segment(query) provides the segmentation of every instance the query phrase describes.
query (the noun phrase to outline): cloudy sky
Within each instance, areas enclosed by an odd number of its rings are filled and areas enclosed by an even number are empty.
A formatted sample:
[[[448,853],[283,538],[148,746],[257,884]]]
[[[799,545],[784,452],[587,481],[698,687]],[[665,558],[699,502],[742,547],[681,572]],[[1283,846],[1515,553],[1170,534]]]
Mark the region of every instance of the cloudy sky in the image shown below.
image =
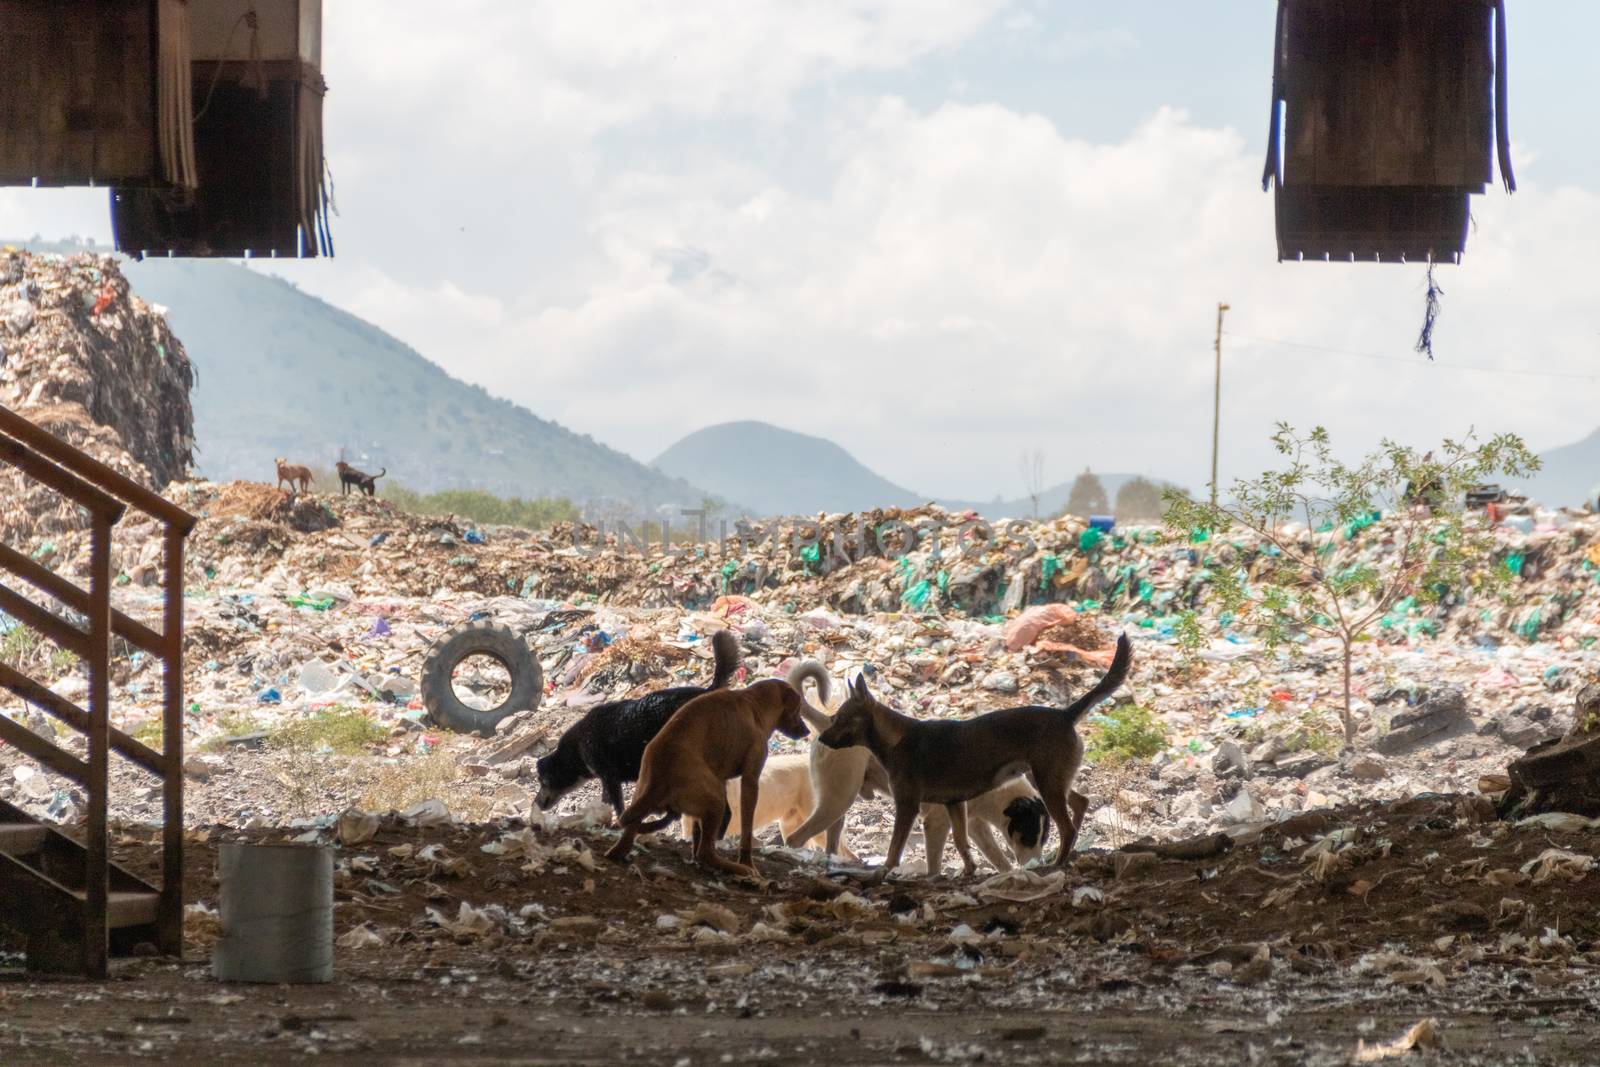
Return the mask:
[[[1214,305],[1226,299],[1223,479],[1268,461],[1265,438],[1275,420],[1325,424],[1351,448],[1391,435],[1418,445],[1471,428],[1520,431],[1536,448],[1568,443],[1600,426],[1600,311],[1592,259],[1600,233],[1600,140],[1592,136],[1600,4],[1570,2],[1511,5],[1511,123],[1520,190],[1477,197],[1465,265],[1439,271],[1445,302],[1432,366],[1411,351],[1423,310],[1419,267],[1276,264],[1270,198],[1260,191],[1273,11],[1270,1],[1143,0],[1117,5],[1061,0],[551,0],[459,0],[446,20],[422,0],[327,0],[327,142],[338,191],[337,260],[270,265],[306,289],[384,327],[454,373],[648,461],[680,435],[711,422],[753,417],[833,438],[885,475],[920,492],[983,498],[1022,491],[1017,456],[1038,448],[1052,482],[1083,468],[1140,470],[1201,486],[1209,463]],[[0,194],[0,233],[110,236],[103,192]]]

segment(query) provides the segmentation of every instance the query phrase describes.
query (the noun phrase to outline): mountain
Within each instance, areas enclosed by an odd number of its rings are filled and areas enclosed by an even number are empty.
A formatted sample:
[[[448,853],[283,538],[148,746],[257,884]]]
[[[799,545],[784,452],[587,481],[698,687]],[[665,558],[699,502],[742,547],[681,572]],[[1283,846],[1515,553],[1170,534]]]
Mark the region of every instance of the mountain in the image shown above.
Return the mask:
[[[136,294],[169,309],[168,320],[198,371],[193,396],[199,472],[209,478],[271,480],[275,456],[327,469],[343,454],[350,463],[370,471],[387,468],[389,482],[425,492],[448,488],[478,488],[521,497],[564,496],[595,510],[623,511],[700,502],[703,490],[661,474],[626,455],[455,378],[379,328],[303,292],[287,281],[222,261],[149,260],[124,266]]]
[[[743,502],[755,515],[809,514],[858,510],[887,506],[914,506],[932,500],[953,511],[976,511],[989,518],[1032,516],[1033,504],[1026,497],[980,501],[935,497],[906,490],[872,471],[840,446],[828,440],[757,421],[739,421],[710,426],[687,435],[662,453],[653,464],[661,471],[705,487],[727,500]],[[1039,515],[1057,515],[1064,509],[1072,484],[1071,480],[1041,492]],[[1119,487],[1136,474],[1098,474],[1108,494],[1113,500]]]
[[[722,499],[740,502],[757,515],[802,514],[859,510],[888,506],[913,506],[926,500],[877,475],[832,441],[756,421],[739,421],[710,426],[694,432],[672,445],[655,460],[654,466],[666,474],[703,485]]]
[[[1522,488],[1530,498],[1550,507],[1577,506],[1596,499],[1596,491],[1600,486],[1600,429],[1580,441],[1543,452],[1540,456],[1543,466],[1539,473],[1526,481]]]

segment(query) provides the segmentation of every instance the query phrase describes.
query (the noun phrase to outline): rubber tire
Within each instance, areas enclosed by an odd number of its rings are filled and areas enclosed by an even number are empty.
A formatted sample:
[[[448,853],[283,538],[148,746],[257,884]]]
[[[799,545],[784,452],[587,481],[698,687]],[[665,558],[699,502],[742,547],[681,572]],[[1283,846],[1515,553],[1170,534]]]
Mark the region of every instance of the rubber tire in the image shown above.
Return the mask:
[[[513,714],[538,707],[543,695],[543,679],[540,664],[523,639],[507,627],[480,622],[465,625],[443,635],[431,648],[423,666],[420,688],[423,703],[431,719],[438,725],[458,731],[492,738],[499,722]],[[505,666],[512,679],[511,693],[504,703],[492,710],[481,710],[468,706],[457,697],[453,687],[452,673],[462,661],[475,654],[487,654]]]

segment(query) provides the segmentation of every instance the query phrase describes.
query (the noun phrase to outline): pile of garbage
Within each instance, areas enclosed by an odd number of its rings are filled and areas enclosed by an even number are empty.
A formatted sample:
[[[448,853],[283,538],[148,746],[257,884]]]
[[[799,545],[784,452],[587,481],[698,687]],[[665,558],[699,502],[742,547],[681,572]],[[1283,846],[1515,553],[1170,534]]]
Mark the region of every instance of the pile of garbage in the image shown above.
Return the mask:
[[[192,453],[191,367],[160,312],[133,297],[111,258],[5,253],[0,254],[0,400],[198,515],[186,555],[188,740],[214,747],[338,709],[366,717],[385,735],[385,760],[456,750],[464,767],[480,766],[473,744],[428,724],[416,690],[423,658],[440,635],[465,622],[490,620],[524,634],[542,660],[546,691],[536,720],[550,736],[587,706],[708,674],[708,636],[725,627],[741,637],[747,676],[782,675],[799,657],[819,659],[839,683],[859,671],[889,701],[920,717],[962,717],[1011,704],[1068,702],[1104,664],[1117,631],[1136,638],[1137,669],[1115,705],[1090,717],[1090,734],[1143,733],[1137,748],[1102,742],[1089,775],[1097,799],[1086,839],[1207,834],[1345,801],[1440,791],[1513,792],[1502,771],[1531,746],[1558,740],[1579,726],[1572,696],[1589,682],[1600,628],[1600,516],[1560,510],[1474,516],[1496,545],[1481,565],[1511,576],[1509,594],[1466,583],[1432,603],[1400,600],[1354,650],[1356,751],[1342,752],[1340,646],[1307,634],[1272,655],[1249,618],[1234,618],[1211,592],[1221,573],[1255,587],[1277,566],[1272,547],[1253,538],[1072,517],[992,522],[930,506],[737,526],[720,542],[671,544],[573,523],[538,532],[407,513],[378,498],[289,493],[267,484],[179,481]],[[80,574],[88,551],[76,510],[0,471],[0,490],[21,504],[0,514],[0,537],[62,573]],[[158,623],[160,530],[133,514],[115,533],[116,604],[127,615]],[[118,663],[113,712],[122,729],[149,729],[159,720],[160,667],[137,654]],[[1329,532],[1328,567],[1380,564],[1395,550],[1391,522],[1376,514]],[[490,774],[464,773],[498,804],[528,789],[533,752],[524,748]],[[270,786],[226,798],[229,812],[285,810]],[[82,697],[83,677],[64,665],[54,687],[70,698]],[[343,806],[358,781],[333,775],[326,803]],[[873,838],[884,812],[867,807],[856,830]],[[35,775],[26,790],[58,800],[48,775]],[[1530,770],[1517,788],[1552,793]],[[32,719],[12,700],[0,712]],[[0,797],[23,784],[0,779]],[[17,624],[0,616],[0,638]]]
[[[1254,585],[1276,566],[1273,548],[1247,535],[1214,539],[1204,531],[1178,533],[1151,526],[1121,528],[1068,516],[1040,522],[1014,522],[986,539],[974,536],[971,519],[930,506],[785,525],[754,539],[648,549],[569,525],[542,532],[506,528],[480,529],[454,519],[410,516],[377,499],[293,497],[263,485],[190,483],[174,486],[170,497],[203,518],[191,547],[191,584],[225,588],[299,583],[305,589],[331,584],[354,595],[435,596],[468,592],[598,605],[703,610],[721,597],[737,596],[792,615],[821,610],[842,618],[901,617],[998,623],[1037,605],[1061,604],[1169,642],[1184,612],[1193,611],[1212,638],[1236,643],[1256,636],[1248,620],[1236,620],[1206,594],[1215,575],[1226,571]],[[1379,621],[1374,638],[1386,646],[1468,645],[1488,649],[1553,641],[1565,649],[1590,649],[1600,635],[1600,517],[1563,511],[1516,517],[1493,526],[1495,550],[1482,566],[1507,571],[1515,581],[1509,594],[1470,583],[1431,604],[1403,598]],[[1379,565],[1396,549],[1384,519],[1336,536],[1327,566]],[[1086,651],[1085,636],[1068,628],[1029,639]],[[889,525],[922,533],[899,544],[881,533]],[[860,540],[857,524],[878,532]]]
[[[94,254],[36,255],[8,248],[0,251],[0,402],[129,477],[158,490],[187,473],[194,449],[193,418],[189,397],[194,375],[186,351],[169,330],[163,311],[134,296],[114,257]],[[69,533],[82,526],[74,506],[8,467],[0,467],[0,490],[8,504],[0,516],[0,537],[12,542]],[[75,545],[56,549],[64,558],[76,555]]]
[[[532,720],[549,738],[594,703],[709,677],[709,635],[726,627],[741,637],[747,678],[784,674],[799,657],[820,659],[838,683],[860,671],[886,700],[921,718],[962,717],[1018,703],[1064,704],[1092,682],[1120,630],[1136,639],[1133,682],[1088,722],[1091,736],[1141,714],[1155,737],[1148,752],[1092,749],[1088,780],[1095,799],[1085,841],[1185,837],[1257,824],[1331,804],[1432,792],[1477,792],[1531,745],[1561,736],[1574,726],[1573,694],[1589,681],[1600,606],[1593,600],[1599,518],[1544,514],[1528,530],[1496,526],[1498,566],[1518,560],[1515,597],[1402,607],[1354,652],[1356,751],[1342,753],[1339,646],[1310,638],[1268,655],[1259,634],[1218,610],[1206,590],[1218,566],[1261,567],[1250,543],[1203,541],[1153,528],[1099,530],[1075,517],[1020,525],[1012,532],[1036,545],[1030,554],[997,544],[960,562],[952,518],[941,554],[925,544],[902,556],[826,560],[765,545],[738,561],[705,544],[666,554],[584,546],[592,531],[480,528],[456,519],[418,517],[364,496],[291,495],[259,483],[176,483],[167,495],[201,517],[188,548],[188,725],[191,747],[217,746],[335,710],[360,713],[390,737],[381,750],[391,761],[454,752],[465,789],[489,805],[525,805],[533,785],[532,748],[480,775],[484,742],[451,735],[428,721],[416,689],[424,656],[439,636],[468,621],[491,621],[523,634],[542,660],[546,693]],[[159,719],[160,667],[144,660],[120,673],[113,707],[123,729],[136,730]],[[122,611],[155,621],[161,606],[153,566],[138,570],[140,526],[118,531],[121,562],[135,564],[115,593]],[[1012,610],[964,610],[953,589],[976,568],[993,570],[995,591]],[[227,812],[291,810],[260,784],[226,793]],[[1367,557],[1387,551],[1382,520],[1340,541],[1339,553]],[[360,777],[331,773],[325,804],[332,811],[360,799]],[[858,806],[854,831],[872,842],[888,830],[887,810]],[[1199,612],[1201,646],[1180,648],[1174,628],[1178,611]],[[209,786],[191,792],[204,805]]]

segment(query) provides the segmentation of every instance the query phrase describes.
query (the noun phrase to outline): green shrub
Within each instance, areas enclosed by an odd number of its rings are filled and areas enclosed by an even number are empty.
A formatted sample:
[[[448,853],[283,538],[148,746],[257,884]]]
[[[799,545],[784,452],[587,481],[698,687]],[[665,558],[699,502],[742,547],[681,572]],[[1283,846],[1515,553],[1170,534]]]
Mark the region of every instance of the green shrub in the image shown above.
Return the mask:
[[[1092,717],[1087,753],[1092,762],[1117,764],[1153,758],[1168,746],[1167,727],[1148,708],[1135,704],[1125,704]]]
[[[203,752],[218,752],[227,749],[226,741],[230,738],[240,737],[261,732],[265,726],[260,720],[241,712],[229,712],[218,717],[215,723],[218,733],[200,747]]]
[[[146,719],[142,722],[131,732],[130,736],[159,752],[163,750],[164,729],[161,717],[157,716]]]
[[[344,708],[333,708],[308,718],[289,723],[271,737],[270,742],[273,747],[313,751],[330,750],[335,753],[350,755],[365,752],[370,746],[387,738],[388,731],[375,723],[359,710]]]
[[[1342,747],[1342,738],[1331,726],[1326,714],[1312,710],[1308,710],[1300,714],[1296,728],[1289,736],[1288,741],[1291,750],[1306,750],[1325,755],[1333,755]]]
[[[541,529],[562,521],[573,521],[579,518],[579,509],[570,501],[563,498],[540,498],[529,500],[515,497],[503,498],[483,490],[469,489],[447,490],[424,495],[397,485],[380,490],[380,495],[402,510],[421,516],[443,517],[452,515],[475,523],[524,527],[530,529]]]
[[[39,649],[42,640],[35,631],[20,623],[15,625],[0,638],[0,662],[24,673],[31,664]]]

